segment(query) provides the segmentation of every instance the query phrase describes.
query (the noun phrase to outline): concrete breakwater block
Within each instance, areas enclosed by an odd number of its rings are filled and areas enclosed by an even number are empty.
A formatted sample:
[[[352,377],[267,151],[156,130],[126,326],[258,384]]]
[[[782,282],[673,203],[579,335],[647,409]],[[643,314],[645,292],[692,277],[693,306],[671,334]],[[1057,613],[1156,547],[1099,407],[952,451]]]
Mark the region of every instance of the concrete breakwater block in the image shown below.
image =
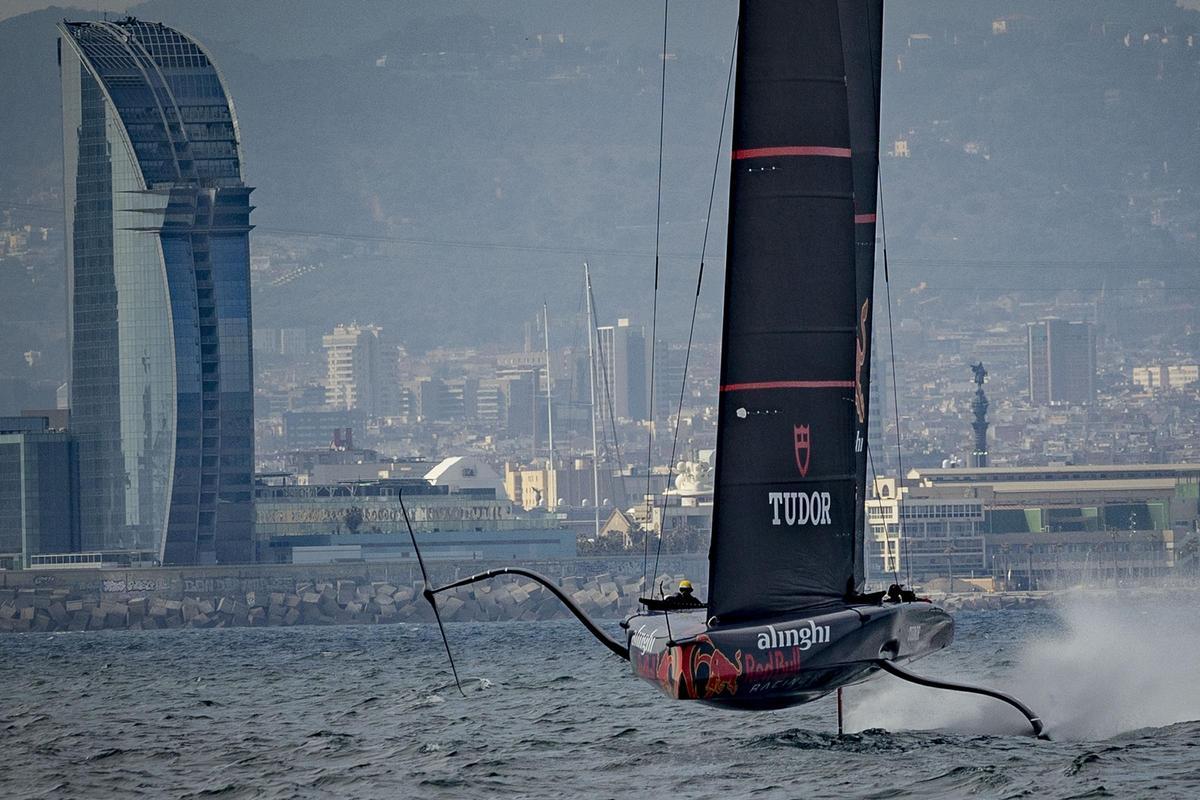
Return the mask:
[[[69,617],[64,605],[60,602],[54,602],[50,604],[48,616],[58,625],[63,625],[68,623]]]
[[[410,570],[391,572],[392,579],[379,580],[331,569],[332,576],[293,580],[284,585],[276,578],[247,574],[242,585],[225,580],[211,582],[219,590],[206,592],[170,590],[112,591],[109,585],[125,585],[129,579],[114,578],[75,587],[0,587],[0,632],[35,630],[66,630],[198,628],[346,624],[393,624],[399,622],[433,622],[433,613],[422,593],[425,584]],[[570,613],[541,582],[510,574],[438,595],[437,602],[443,619],[458,621],[503,621],[566,618]],[[634,609],[648,582],[639,574],[623,571],[566,576],[554,582],[588,614],[603,618],[623,615]],[[1004,598],[1002,608],[1031,602],[1022,597]],[[660,577],[671,592],[678,577],[665,572]],[[453,580],[457,574],[438,576],[438,584]]]

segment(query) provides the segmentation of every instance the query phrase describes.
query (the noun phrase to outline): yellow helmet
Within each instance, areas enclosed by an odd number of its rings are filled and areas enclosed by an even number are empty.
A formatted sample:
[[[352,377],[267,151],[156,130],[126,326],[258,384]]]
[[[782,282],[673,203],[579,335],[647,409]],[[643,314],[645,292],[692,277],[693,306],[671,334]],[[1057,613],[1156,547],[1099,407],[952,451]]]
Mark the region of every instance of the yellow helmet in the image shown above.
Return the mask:
[[[680,581],[678,587],[680,591],[691,591],[693,587],[690,580],[685,579]]]

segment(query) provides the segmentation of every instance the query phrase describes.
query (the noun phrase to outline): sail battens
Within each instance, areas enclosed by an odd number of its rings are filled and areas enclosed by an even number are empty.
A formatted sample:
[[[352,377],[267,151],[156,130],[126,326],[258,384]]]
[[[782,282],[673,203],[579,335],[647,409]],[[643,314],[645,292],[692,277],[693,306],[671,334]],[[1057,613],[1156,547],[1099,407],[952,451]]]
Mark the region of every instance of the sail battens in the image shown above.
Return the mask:
[[[851,148],[813,145],[790,145],[788,146],[780,146],[737,149],[733,150],[733,160],[740,160],[756,158],[783,157],[813,157],[852,158]]]
[[[789,199],[819,199],[842,200],[853,200],[853,194],[848,192],[766,192],[756,189],[751,196],[748,192],[745,201],[752,199],[755,201]],[[746,172],[754,172],[754,167],[746,167]]]
[[[784,389],[819,389],[842,388],[855,388],[855,380],[795,380],[793,381],[774,381],[752,382],[724,385],[719,388],[721,392],[771,390]]]
[[[806,335],[830,333],[853,333],[857,330],[855,326],[835,326],[817,327],[813,326],[800,328],[774,328],[764,331],[743,330],[738,333],[738,337],[759,336],[772,336],[793,334],[798,335]]]
[[[802,486],[808,484],[826,483],[830,481],[852,481],[856,476],[852,473],[840,475],[824,475],[819,478],[800,478],[790,479],[787,483],[790,485]],[[777,484],[771,482],[755,481],[730,481],[725,484],[730,487],[767,487],[776,486]]]

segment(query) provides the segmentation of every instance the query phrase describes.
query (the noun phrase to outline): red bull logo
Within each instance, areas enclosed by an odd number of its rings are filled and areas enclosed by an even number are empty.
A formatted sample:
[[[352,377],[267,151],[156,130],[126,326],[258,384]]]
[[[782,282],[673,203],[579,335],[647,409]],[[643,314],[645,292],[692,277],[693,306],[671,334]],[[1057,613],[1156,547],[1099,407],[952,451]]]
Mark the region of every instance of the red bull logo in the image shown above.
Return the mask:
[[[736,651],[732,658],[716,647],[708,636],[702,634],[692,641],[669,648],[659,655],[653,674],[659,684],[668,695],[682,699],[709,699],[725,694],[736,696],[738,689],[738,680],[743,671],[741,650]]]

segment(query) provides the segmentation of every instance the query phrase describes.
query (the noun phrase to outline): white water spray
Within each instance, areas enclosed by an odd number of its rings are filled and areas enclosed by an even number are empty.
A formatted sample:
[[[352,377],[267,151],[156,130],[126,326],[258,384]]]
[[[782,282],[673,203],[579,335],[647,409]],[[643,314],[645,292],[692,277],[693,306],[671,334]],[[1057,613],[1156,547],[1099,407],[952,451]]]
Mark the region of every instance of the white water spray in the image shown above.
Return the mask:
[[[1018,643],[977,641],[964,642],[971,652],[955,657],[955,671],[948,671],[941,655],[913,665],[913,672],[1001,689],[1021,699],[1045,720],[1047,733],[1055,739],[1103,739],[1131,730],[1200,719],[1200,684],[1194,679],[1195,667],[1200,661],[1200,617],[1194,597],[1181,598],[1164,592],[1151,598],[1112,593],[1102,598],[1082,596],[1062,601],[1056,610],[1062,622],[1060,629],[1021,642],[1018,631],[996,629],[998,640],[1017,632]],[[882,676],[862,688],[847,690],[849,728],[935,728],[974,733],[1010,734],[1025,733],[1029,727],[1017,712],[994,700],[909,686]],[[1012,614],[994,616],[996,626],[1012,624]]]

